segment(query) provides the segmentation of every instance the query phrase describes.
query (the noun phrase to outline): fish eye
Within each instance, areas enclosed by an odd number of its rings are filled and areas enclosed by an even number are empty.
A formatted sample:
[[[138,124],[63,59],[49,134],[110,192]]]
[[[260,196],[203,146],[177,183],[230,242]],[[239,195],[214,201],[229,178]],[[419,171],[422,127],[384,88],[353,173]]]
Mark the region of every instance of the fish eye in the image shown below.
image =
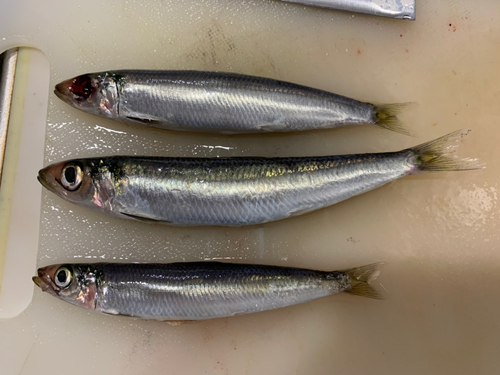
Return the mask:
[[[69,286],[72,280],[72,275],[71,271],[67,268],[65,267],[61,267],[56,271],[55,275],[55,279],[54,281],[57,286],[61,288],[65,288],[65,287]]]
[[[76,99],[80,100],[84,100],[88,99],[94,90],[91,79],[89,75],[83,75],[77,77],[73,79],[72,84],[70,87],[71,92],[73,93]]]
[[[78,165],[71,163],[68,164],[63,167],[61,175],[61,182],[64,187],[68,190],[72,191],[77,189],[81,185],[83,178],[83,173],[82,169]]]

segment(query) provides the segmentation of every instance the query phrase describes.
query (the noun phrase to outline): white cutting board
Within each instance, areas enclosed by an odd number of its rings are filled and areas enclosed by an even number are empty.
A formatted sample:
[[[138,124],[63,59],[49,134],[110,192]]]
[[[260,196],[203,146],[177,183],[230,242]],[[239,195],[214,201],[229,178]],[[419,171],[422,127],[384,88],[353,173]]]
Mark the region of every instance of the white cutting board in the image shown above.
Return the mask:
[[[343,203],[307,215],[267,225],[242,229],[172,228],[110,218],[73,205],[43,191],[37,265],[82,261],[190,261],[210,259],[339,270],[378,261],[388,261],[379,280],[388,300],[374,301],[345,294],[282,310],[172,327],[162,323],[99,315],[81,310],[36,290],[28,308],[18,317],[0,321],[0,358],[1,374],[96,373],[119,374],[447,374],[497,374],[500,368],[499,287],[500,249],[498,203],[500,146],[500,4],[495,0],[481,2],[418,0],[416,22],[407,22],[304,7],[271,0],[64,1],[0,0],[0,51],[19,45],[34,46],[46,54],[51,69],[45,147],[45,164],[67,158],[117,154],[221,156],[238,155],[285,156],[387,151],[401,149],[464,127],[473,129],[460,151],[461,156],[477,157],[487,163],[485,171],[412,176]],[[419,135],[413,138],[365,127],[320,132],[238,137],[187,134],[132,127],[84,114],[62,103],[51,93],[54,83],[81,73],[123,68],[224,70],[282,79],[374,102],[418,101],[419,106],[407,119],[407,125]]]

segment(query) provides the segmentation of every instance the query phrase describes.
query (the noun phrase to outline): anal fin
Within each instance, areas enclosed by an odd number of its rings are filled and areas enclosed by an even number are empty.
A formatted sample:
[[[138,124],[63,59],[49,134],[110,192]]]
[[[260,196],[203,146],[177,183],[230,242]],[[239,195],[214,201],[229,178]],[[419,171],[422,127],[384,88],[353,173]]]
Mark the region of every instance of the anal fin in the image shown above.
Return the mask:
[[[318,209],[322,207],[307,207],[305,208],[299,208],[288,212],[288,217],[292,217],[299,216],[304,214],[309,213]]]

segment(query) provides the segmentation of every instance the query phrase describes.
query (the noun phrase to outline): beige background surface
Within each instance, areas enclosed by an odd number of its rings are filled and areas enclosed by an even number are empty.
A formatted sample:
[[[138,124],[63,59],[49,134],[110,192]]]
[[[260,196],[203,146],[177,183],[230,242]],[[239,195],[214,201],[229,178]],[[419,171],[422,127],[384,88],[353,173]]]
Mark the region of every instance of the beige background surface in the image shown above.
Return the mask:
[[[271,0],[109,1],[1,1],[0,50],[17,45],[35,46],[45,53],[51,65],[50,84],[89,71],[125,68],[150,68],[224,70],[283,79],[377,103],[416,101],[420,106],[407,116],[407,126],[419,135],[413,138],[367,127],[285,135],[228,137],[167,132],[123,125],[78,112],[49,94],[45,163],[67,158],[117,154],[224,156],[233,155],[318,155],[398,150],[464,127],[474,130],[460,148],[460,155],[480,158],[488,167],[483,171],[412,176],[327,209],[269,225],[237,229],[189,229],[154,226],[111,218],[72,205],[43,191],[41,233],[37,264],[83,261],[189,261],[211,259],[328,269],[339,269],[387,260],[379,282],[388,299],[379,302],[345,294],[282,310],[173,327],[156,322],[104,316],[86,312],[35,290],[32,304],[17,318],[0,321],[0,361],[3,374],[91,373],[126,374],[160,373],[165,374],[496,374],[500,371],[499,236],[498,216],[500,84],[500,4],[494,0],[479,6],[473,1],[417,1],[417,22],[406,22],[303,7]]]

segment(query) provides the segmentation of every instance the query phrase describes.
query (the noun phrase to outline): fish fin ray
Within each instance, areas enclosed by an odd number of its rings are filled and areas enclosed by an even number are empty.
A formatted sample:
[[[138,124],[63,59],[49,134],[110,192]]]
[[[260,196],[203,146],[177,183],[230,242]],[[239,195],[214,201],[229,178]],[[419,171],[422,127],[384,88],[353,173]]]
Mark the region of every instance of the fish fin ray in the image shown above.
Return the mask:
[[[380,127],[386,129],[405,135],[412,136],[412,133],[404,126],[402,122],[397,116],[401,113],[407,108],[415,105],[415,103],[410,102],[408,103],[397,103],[380,105],[375,107],[375,125]]]
[[[137,117],[127,116],[126,118],[134,122],[138,122],[146,125],[153,126],[161,123],[163,122],[158,119],[152,118],[141,118]]]
[[[416,156],[416,164],[418,171],[423,172],[452,171],[461,171],[481,169],[485,166],[475,158],[459,158],[453,155],[460,145],[460,141],[472,131],[463,129],[448,134],[436,139],[411,148],[410,150],[414,152]]]
[[[172,224],[172,222],[163,220],[159,220],[145,217],[140,216],[126,213],[122,212],[119,213],[130,218],[136,220],[147,223],[166,224]]]
[[[292,217],[299,216],[304,214],[309,213],[316,210],[320,208],[321,207],[309,207],[305,208],[300,208],[293,210],[288,213],[288,217]]]
[[[164,319],[146,318],[145,319],[138,316],[128,314],[120,313],[117,311],[113,311],[107,310],[109,311],[102,311],[104,314],[112,316],[120,316],[127,317],[135,319],[148,320],[152,320],[156,321],[165,322],[171,325],[176,326],[195,322],[198,320],[178,320]]]
[[[380,267],[386,263],[380,262],[360,267],[350,269],[342,271],[349,277],[350,283],[350,288],[346,290],[347,293],[374,299],[383,299],[383,297],[377,290],[372,287],[369,283],[374,280],[379,276],[380,272]]]

